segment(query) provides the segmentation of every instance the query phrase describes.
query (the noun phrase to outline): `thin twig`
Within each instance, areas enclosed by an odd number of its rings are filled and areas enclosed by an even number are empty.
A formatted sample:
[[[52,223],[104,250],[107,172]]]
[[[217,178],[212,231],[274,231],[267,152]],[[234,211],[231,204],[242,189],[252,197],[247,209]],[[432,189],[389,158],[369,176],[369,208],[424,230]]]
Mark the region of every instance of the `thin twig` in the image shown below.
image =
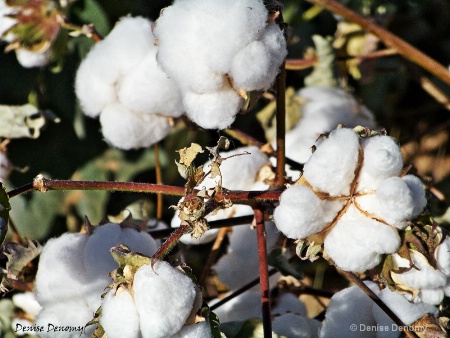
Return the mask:
[[[268,263],[266,241],[266,236],[264,219],[264,215],[263,211],[259,208],[254,208],[254,214],[256,225],[257,237],[257,241],[259,262],[260,284],[260,289],[262,312],[263,328],[264,334],[264,338],[268,338],[272,337],[271,309],[270,302],[270,290],[268,270]]]
[[[352,22],[356,23],[366,30],[373,33],[380,38],[387,47],[395,48],[402,56],[425,69],[449,85],[450,85],[450,71],[442,65],[397,36],[378,25],[362,17],[355,12],[349,9],[333,0],[307,0],[310,2],[320,6],[334,13],[339,15]]]
[[[190,229],[190,226],[187,224],[181,224],[180,227],[173,231],[173,232],[166,240],[156,252],[152,257],[152,259],[160,260],[164,258],[172,249],[183,235],[187,233]]]
[[[277,77],[276,84],[277,84],[276,107],[276,142],[277,150],[276,178],[275,180],[277,185],[280,186],[284,185],[285,181],[285,145],[286,123],[286,100],[285,96],[286,82],[286,73],[285,64],[284,62],[280,68],[280,72]]]
[[[339,272],[349,281],[355,284],[381,308],[398,326],[405,329],[404,331],[407,337],[411,338],[415,337],[416,338],[418,337],[416,333],[408,329],[408,328],[402,321],[383,301],[365,284],[353,273],[345,271],[338,269]]]

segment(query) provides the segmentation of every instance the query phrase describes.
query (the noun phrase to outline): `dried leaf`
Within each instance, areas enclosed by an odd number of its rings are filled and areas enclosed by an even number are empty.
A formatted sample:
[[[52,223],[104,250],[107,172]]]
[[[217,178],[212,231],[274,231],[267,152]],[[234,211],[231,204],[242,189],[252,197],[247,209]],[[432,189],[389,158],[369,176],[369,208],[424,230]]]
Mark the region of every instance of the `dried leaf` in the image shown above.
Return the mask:
[[[186,147],[179,150],[178,152],[180,155],[180,163],[186,166],[190,166],[191,164],[195,159],[198,154],[204,152],[201,146],[195,143],[191,143],[191,146],[187,148]]]
[[[14,106],[0,105],[0,137],[9,138],[20,138],[22,137],[35,138],[39,137],[41,128],[45,125],[46,119],[44,113],[39,111],[37,108],[29,104],[19,106]]]
[[[333,48],[331,43],[333,38],[329,37],[324,37],[317,35],[313,35],[312,38],[315,45],[315,51],[318,61],[314,65],[314,69],[312,73],[305,78],[304,82],[306,86],[320,86],[335,87],[337,84],[334,73],[334,67],[335,57]]]

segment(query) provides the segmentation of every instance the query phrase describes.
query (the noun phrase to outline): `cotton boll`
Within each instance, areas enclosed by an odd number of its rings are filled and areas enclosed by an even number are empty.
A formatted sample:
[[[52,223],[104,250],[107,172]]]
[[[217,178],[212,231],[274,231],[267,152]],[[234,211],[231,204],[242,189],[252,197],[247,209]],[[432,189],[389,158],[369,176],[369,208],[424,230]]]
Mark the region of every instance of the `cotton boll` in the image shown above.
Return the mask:
[[[41,306],[45,307],[54,303],[59,302],[63,303],[70,300],[77,299],[82,300],[83,296],[81,289],[86,280],[85,272],[83,264],[83,249],[87,241],[87,235],[79,233],[67,233],[58,238],[51,239],[47,242],[42,251],[40,258],[35,284],[36,298]]]
[[[163,139],[170,131],[170,126],[168,118],[162,116],[151,114],[142,114],[129,110],[125,107],[119,104],[109,104],[102,112],[100,116],[100,120],[102,127],[102,133],[106,140],[114,146],[126,150],[143,147],[147,147]]]
[[[231,76],[233,80],[235,88],[244,89],[250,91],[261,89],[265,90],[269,88],[273,81],[279,69],[273,67],[270,58],[271,56],[266,47],[262,41],[254,41],[248,45],[243,49],[233,58],[233,62],[231,66]]]
[[[183,326],[181,330],[177,333],[174,335],[170,337],[172,338],[205,338],[212,337],[211,329],[210,326],[209,321],[204,321],[197,323]]]
[[[90,311],[82,300],[70,299],[69,300],[56,302],[50,306],[44,308],[39,314],[35,321],[35,325],[44,327],[44,331],[38,333],[41,338],[89,338],[96,327],[92,326],[85,328],[85,326],[92,318],[92,312]],[[56,330],[57,327],[71,327],[75,328],[72,332],[63,330]]]
[[[446,237],[444,241],[436,248],[435,252],[435,256],[437,267],[437,268],[447,276],[450,276],[450,237]]]
[[[431,305],[423,303],[419,303],[415,304],[410,302],[404,297],[398,293],[385,288],[378,295],[381,299],[400,319],[404,324],[409,325],[421,318],[426,314],[429,313],[436,315],[438,311],[437,308]],[[394,323],[392,319],[375,303],[373,305],[373,315],[379,325],[392,327]]]
[[[23,293],[18,293],[12,296],[12,300],[15,306],[20,308],[25,312],[32,316],[37,316],[37,315],[42,309],[42,307],[37,301],[34,294],[31,292],[25,292]]]
[[[258,277],[259,273],[259,270],[256,251],[252,252],[249,251],[246,256],[241,255],[240,253],[230,252],[221,257],[214,267],[214,271],[215,271],[219,280],[231,290],[236,290]]]
[[[138,64],[119,81],[117,92],[119,102],[123,105],[132,110],[144,113],[156,113],[168,116],[179,117],[183,112],[183,108],[180,91],[173,80],[168,77],[161,69],[156,60],[156,47],[149,51],[146,55]]]
[[[280,295],[276,300],[276,305],[272,309],[272,315],[282,315],[288,313],[292,313],[301,316],[306,317],[307,313],[305,305],[302,301],[300,301],[298,297],[291,293],[285,292]]]
[[[434,289],[421,289],[418,295],[417,299],[414,300],[415,302],[420,303],[422,302],[427,304],[438,305],[443,302],[444,296],[444,292],[443,288],[438,288]]]
[[[402,177],[402,179],[407,185],[410,190],[412,195],[414,208],[412,212],[408,218],[413,218],[421,214],[425,207],[427,203],[423,184],[419,178],[413,175],[407,175]]]
[[[280,67],[287,54],[286,43],[285,37],[279,27],[276,23],[270,23],[262,33],[260,38],[264,43],[271,56],[271,62],[274,67],[272,68],[276,70],[275,76],[278,71],[277,68]]]
[[[85,115],[92,117],[97,117],[104,108],[110,103],[116,101],[115,87],[111,84],[106,82],[94,72],[96,71],[92,64],[88,62],[82,62],[78,69],[75,81],[75,92]]]
[[[267,155],[262,152],[255,146],[249,146],[247,147],[241,147],[225,152],[220,152],[220,156],[227,159],[222,162],[220,169],[222,176],[222,186],[230,190],[249,190],[254,188],[256,177],[258,172],[265,164],[269,163],[269,159]],[[200,189],[204,187],[208,189],[213,188],[217,185],[217,178],[212,179],[208,176],[198,187]],[[208,172],[210,169],[210,160],[204,164],[204,172]]]
[[[261,318],[261,297],[258,291],[249,290],[235,297],[219,307],[214,310],[214,312],[219,318],[221,323],[224,323],[234,321],[244,321],[250,318]],[[214,304],[214,301],[210,305]]]
[[[118,288],[117,294],[112,290],[108,292],[103,301],[102,306],[102,314],[100,318],[100,324],[103,328],[108,338],[140,338],[139,316],[133,298],[129,292],[122,288]]]
[[[358,328],[362,325],[366,326],[364,327],[377,325],[372,313],[372,306],[373,302],[358,286],[352,286],[336,293],[332,297],[326,313],[325,319],[320,332],[320,337],[327,338],[339,338],[344,337],[349,338],[353,337],[357,338],[368,337],[373,338],[373,331],[359,330],[351,331],[351,325],[354,324]],[[364,282],[368,287],[377,294],[379,293],[378,287],[375,283],[369,282]]]
[[[359,272],[363,272],[376,266],[381,260],[383,254],[387,254],[395,252],[398,248],[400,244],[400,238],[397,231],[391,227],[379,222],[363,216],[359,212],[354,206],[351,206],[340,220],[336,224],[329,233],[325,239],[324,246],[325,250],[338,267],[346,271]]]
[[[186,321],[191,312],[196,296],[196,287],[190,278],[164,261],[157,261],[153,266],[149,265],[145,265],[138,269],[134,278],[133,288],[136,307],[140,317],[140,327],[143,338],[158,337],[167,337],[172,335],[179,331]]]
[[[18,61],[22,66],[26,68],[41,67],[47,65],[51,56],[49,50],[42,52],[36,52],[30,51],[22,48],[16,50],[16,56]]]
[[[97,76],[105,82],[112,85],[118,80],[121,75],[125,74],[136,66],[153,47],[153,37],[151,29],[151,22],[145,18],[137,17],[124,17],[118,22],[110,33],[101,41],[95,44],[82,63],[88,62],[91,66]]]
[[[229,239],[230,243],[229,248],[230,251],[239,253],[245,256],[253,252],[257,252],[257,235],[256,230],[251,228],[249,223],[248,225],[235,226],[229,234]],[[266,245],[269,249],[274,246],[279,236],[279,233],[274,223],[272,222],[265,222],[266,241]],[[238,215],[235,217],[238,217],[245,214]]]
[[[4,0],[0,1],[0,39],[11,43],[14,37],[10,32],[7,36],[3,36],[4,33],[17,23],[17,20],[9,17],[7,16],[14,13],[14,8],[10,7],[6,4]]]
[[[120,242],[130,247],[132,251],[134,251],[150,257],[157,251],[158,247],[156,241],[148,233],[131,228],[122,228],[120,238]]]
[[[358,137],[353,130],[344,128],[333,131],[326,140],[319,145],[313,155],[304,166],[304,176],[309,183],[316,189],[322,192],[328,193],[332,196],[338,196],[350,193],[350,187],[355,175],[355,171],[358,161],[359,142]]]
[[[321,200],[308,188],[304,186],[292,186],[284,191],[281,195],[280,200],[280,205],[275,209],[273,217],[276,225],[279,230],[289,238],[298,239],[302,239],[319,232],[325,227],[327,223],[323,218],[324,210]]]
[[[234,90],[225,88],[223,90],[200,94],[193,92],[186,92],[183,98],[183,102],[188,116],[201,127],[207,129],[224,129],[229,127],[234,122],[235,116],[238,112],[243,102],[243,100]]]
[[[432,268],[424,255],[414,250],[410,250],[411,259],[417,269],[413,267],[412,269],[399,274],[392,272],[399,280],[411,288],[420,289],[432,289],[446,286],[447,277],[441,272]],[[410,267],[409,261],[401,257],[397,254],[393,254],[392,256],[395,267]]]
[[[302,316],[297,315],[292,313],[287,313],[281,316],[277,317],[273,319],[272,327],[274,332],[279,335],[288,338],[318,338],[321,327],[321,323],[319,321]]]
[[[393,138],[386,136],[375,136],[367,138],[362,141],[362,145],[364,150],[364,161],[361,169],[357,191],[371,190],[377,187],[378,183],[387,178],[400,175],[403,165],[403,159],[399,147]]]

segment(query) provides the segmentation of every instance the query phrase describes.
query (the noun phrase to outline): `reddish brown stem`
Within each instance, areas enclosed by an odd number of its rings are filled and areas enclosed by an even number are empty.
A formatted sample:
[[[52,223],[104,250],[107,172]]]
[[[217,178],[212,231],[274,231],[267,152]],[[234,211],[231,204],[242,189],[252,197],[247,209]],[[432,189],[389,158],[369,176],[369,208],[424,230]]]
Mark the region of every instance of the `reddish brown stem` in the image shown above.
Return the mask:
[[[10,198],[30,191],[37,190],[43,192],[50,190],[102,190],[128,192],[149,193],[160,193],[166,195],[180,196],[185,196],[185,188],[181,187],[148,183],[124,182],[85,181],[59,180],[47,179],[40,175],[34,179],[32,184],[28,184],[22,187],[9,191],[8,194]],[[223,190],[223,196],[230,200],[236,204],[254,204],[263,201],[278,201],[282,190],[260,191],[227,191]]]
[[[402,39],[374,23],[362,17],[355,12],[349,9],[333,0],[307,0],[310,2],[320,6],[334,13],[339,15],[352,22],[356,23],[366,30],[378,36],[386,46],[397,50],[405,58],[417,64],[449,85],[450,85],[450,71],[446,68]]]
[[[172,249],[177,243],[181,237],[182,236],[190,230],[190,226],[187,224],[181,224],[180,227],[173,231],[173,232],[166,240],[152,257],[152,259],[159,260],[163,259]]]
[[[155,143],[154,148],[155,167],[156,177],[156,183],[160,185],[162,184],[162,176],[160,163],[159,156],[159,145]],[[159,221],[162,217],[163,209],[163,196],[160,192],[157,195],[157,206],[156,217]]]
[[[268,338],[272,337],[271,309],[270,302],[269,294],[270,288],[269,282],[268,267],[268,263],[266,243],[266,236],[264,218],[264,214],[262,210],[258,208],[254,208],[254,216],[256,224],[257,238],[258,252],[259,262],[260,284],[260,291],[262,307],[262,315],[264,331],[264,338]]]

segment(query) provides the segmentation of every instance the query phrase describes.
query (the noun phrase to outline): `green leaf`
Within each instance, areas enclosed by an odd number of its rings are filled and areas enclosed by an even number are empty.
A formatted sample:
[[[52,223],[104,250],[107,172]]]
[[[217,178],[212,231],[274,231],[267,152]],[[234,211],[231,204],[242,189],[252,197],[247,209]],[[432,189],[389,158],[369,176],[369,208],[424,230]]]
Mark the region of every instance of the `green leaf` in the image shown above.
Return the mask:
[[[0,137],[7,138],[23,138],[21,137],[35,138],[39,137],[41,128],[45,125],[46,120],[44,114],[38,111],[38,109],[32,105],[26,104],[27,105],[16,106],[0,105]]]
[[[106,13],[100,4],[95,0],[83,0],[83,7],[74,7],[73,14],[77,16],[83,23],[88,24],[93,23],[97,32],[98,31],[103,37],[107,35],[111,29],[111,25],[109,21],[108,17]]]
[[[9,198],[5,189],[5,188],[1,182],[0,183],[0,245],[2,244],[5,238],[8,228],[9,212],[11,209],[10,203],[9,202]]]

